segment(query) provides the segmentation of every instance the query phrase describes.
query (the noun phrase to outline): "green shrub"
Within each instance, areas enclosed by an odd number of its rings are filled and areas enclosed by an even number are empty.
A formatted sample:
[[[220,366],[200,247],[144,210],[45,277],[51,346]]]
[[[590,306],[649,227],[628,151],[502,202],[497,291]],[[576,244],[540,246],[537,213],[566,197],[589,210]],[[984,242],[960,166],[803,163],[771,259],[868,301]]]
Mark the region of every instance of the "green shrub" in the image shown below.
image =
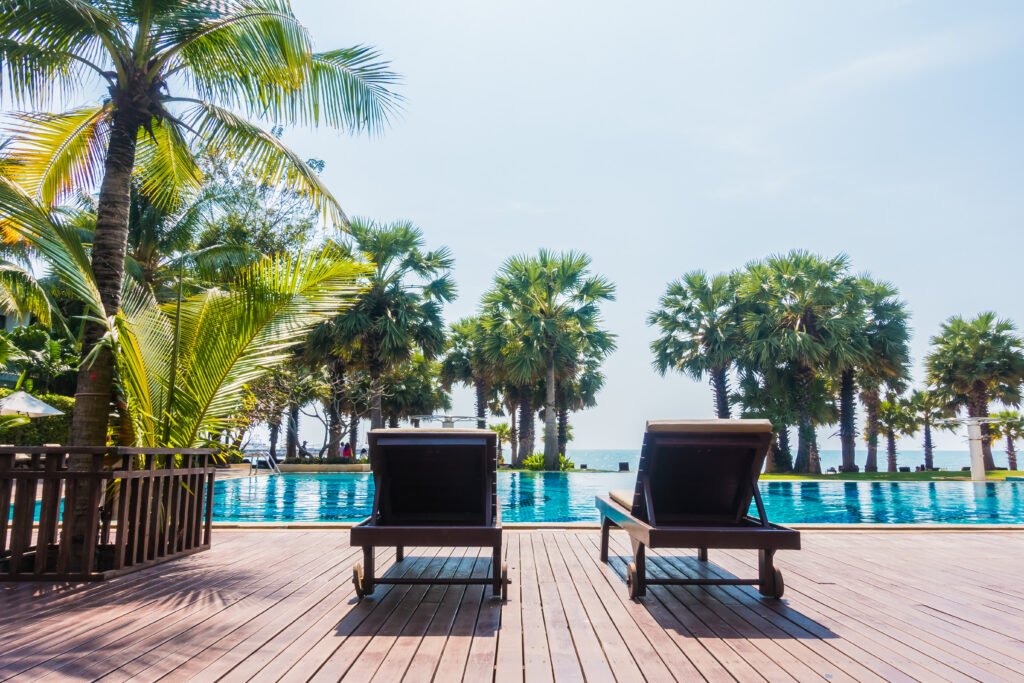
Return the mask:
[[[64,412],[64,415],[33,419],[26,425],[4,429],[0,427],[0,443],[22,446],[38,446],[46,443],[63,444],[68,443],[72,412],[74,408],[74,398],[56,394],[32,394],[37,398],[54,407]],[[0,388],[0,399],[14,392],[10,389]]]
[[[527,470],[542,471],[545,469],[544,464],[544,453],[536,453],[522,460],[522,467]],[[574,469],[574,464],[571,460],[564,456],[560,456],[560,465],[559,470],[566,471]]]

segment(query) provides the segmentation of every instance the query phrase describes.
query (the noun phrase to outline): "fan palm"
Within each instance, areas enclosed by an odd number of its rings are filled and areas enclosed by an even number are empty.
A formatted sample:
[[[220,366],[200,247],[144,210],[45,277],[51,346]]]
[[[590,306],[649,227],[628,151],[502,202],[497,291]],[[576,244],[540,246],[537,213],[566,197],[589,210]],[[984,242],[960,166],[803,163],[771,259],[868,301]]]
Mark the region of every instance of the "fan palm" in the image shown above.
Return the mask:
[[[907,402],[894,394],[890,394],[886,399],[880,403],[878,413],[880,425],[886,437],[887,447],[887,471],[891,473],[897,472],[897,446],[896,439],[900,436],[909,436],[916,432],[917,424],[914,413]]]
[[[600,303],[614,299],[614,285],[603,277],[590,274],[590,257],[578,252],[557,253],[542,249],[536,257],[518,256],[508,259],[497,275],[494,287],[484,297],[484,327],[489,337],[499,326],[505,328],[501,334],[493,337],[489,344],[499,341],[503,348],[490,350],[491,357],[499,356],[513,380],[527,387],[542,381],[544,386],[544,460],[546,469],[559,470],[556,410],[558,368],[573,365],[581,352],[587,349],[605,349],[606,353],[615,348],[614,336],[601,328]]]
[[[297,20],[287,0],[232,0],[195,2],[144,0],[130,3],[95,0],[4,0],[0,36],[0,64],[5,88],[18,102],[45,106],[56,92],[70,92],[96,76],[107,84],[103,101],[56,114],[17,113],[18,138],[13,146],[16,180],[47,206],[71,191],[99,186],[95,237],[91,251],[93,281],[103,306],[102,318],[115,316],[120,308],[133,174],[143,192],[155,202],[174,209],[203,179],[194,154],[208,150],[258,174],[269,183],[286,185],[303,194],[330,219],[345,222],[340,207],[312,169],[273,136],[249,120],[246,116],[279,122],[319,124],[356,130],[381,128],[397,103],[388,87],[396,80],[374,50],[362,46],[314,54],[307,31]],[[100,322],[87,323],[82,350],[93,359],[80,370],[70,439],[77,445],[102,445],[106,439],[108,405],[114,378],[114,358],[107,349],[93,350],[106,331]]]
[[[483,346],[483,327],[479,317],[467,317],[451,325],[448,350],[441,365],[440,374],[443,385],[448,390],[456,383],[473,387],[475,392],[477,427],[483,430],[486,426],[488,400],[493,388],[496,369],[485,352]]]
[[[719,418],[730,418],[728,372],[741,353],[740,313],[736,298],[736,276],[727,274],[709,276],[700,270],[690,272],[670,284],[659,302],[659,308],[648,316],[648,324],[656,327],[661,335],[650,344],[654,357],[654,366],[662,376],[670,370],[675,370],[701,381],[707,375],[712,385],[716,413]]]
[[[946,399],[941,396],[935,389],[913,391],[909,400],[909,408],[912,412],[917,425],[923,430],[924,467],[927,472],[934,468],[934,455],[933,433],[934,429],[949,429],[942,420],[953,416],[954,410]]]
[[[452,404],[450,398],[441,381],[441,367],[438,361],[428,360],[420,353],[414,353],[410,360],[397,366],[392,367],[385,377],[385,385],[382,402],[382,408],[388,420],[389,427],[399,427],[399,420],[419,415],[431,415],[440,410],[449,410]]]
[[[1018,411],[1003,410],[992,415],[997,420],[989,424],[992,436],[998,438],[1005,438],[1008,469],[1014,471],[1018,469],[1015,441],[1024,438],[1024,417]]]
[[[743,300],[742,324],[747,353],[745,363],[754,368],[787,367],[795,379],[799,439],[795,470],[817,472],[821,468],[815,457],[817,446],[812,408],[813,386],[819,378],[849,364],[856,355],[856,344],[859,316],[849,314],[858,302],[856,280],[847,274],[848,260],[842,255],[826,259],[801,250],[750,264],[740,280],[738,294]]]
[[[588,359],[582,367],[570,377],[561,379],[558,383],[557,410],[558,456],[565,458],[569,436],[569,413],[597,406],[597,395],[604,385],[605,377],[600,370],[600,359]]]
[[[969,417],[988,417],[990,400],[998,400],[1007,405],[1020,405],[1020,386],[1024,378],[1024,340],[1017,334],[1014,324],[1008,320],[998,318],[994,312],[984,312],[969,320],[957,315],[942,324],[939,334],[931,339],[932,348],[925,360],[930,383],[952,397],[952,402],[960,406],[965,406]],[[994,469],[991,447],[991,437],[989,425],[981,424],[985,469]]]
[[[429,361],[443,353],[445,346],[445,328],[442,316],[442,305],[455,299],[455,286],[450,274],[453,262],[448,248],[425,251],[422,231],[408,221],[386,225],[358,219],[353,221],[350,228],[355,248],[376,266],[366,289],[353,307],[330,322],[337,348],[348,348],[355,362],[368,371],[371,384],[370,418],[373,429],[383,427],[381,377],[393,366],[409,360],[417,350]]]

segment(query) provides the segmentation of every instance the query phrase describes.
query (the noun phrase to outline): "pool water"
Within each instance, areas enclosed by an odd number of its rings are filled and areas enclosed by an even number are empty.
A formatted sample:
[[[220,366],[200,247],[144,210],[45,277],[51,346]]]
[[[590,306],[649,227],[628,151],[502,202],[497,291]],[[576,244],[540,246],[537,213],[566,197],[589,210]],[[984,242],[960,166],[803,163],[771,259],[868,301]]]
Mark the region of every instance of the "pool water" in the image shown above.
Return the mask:
[[[1008,524],[1024,523],[1024,482],[975,483],[965,482],[844,482],[771,481],[759,484],[770,521],[781,523]],[[369,473],[288,474],[217,481],[215,485],[214,521],[237,522],[345,522],[361,520],[369,515],[373,498],[373,480]],[[633,489],[635,473],[500,473],[498,479],[503,521],[527,523],[544,522],[599,522],[593,498],[614,489]]]

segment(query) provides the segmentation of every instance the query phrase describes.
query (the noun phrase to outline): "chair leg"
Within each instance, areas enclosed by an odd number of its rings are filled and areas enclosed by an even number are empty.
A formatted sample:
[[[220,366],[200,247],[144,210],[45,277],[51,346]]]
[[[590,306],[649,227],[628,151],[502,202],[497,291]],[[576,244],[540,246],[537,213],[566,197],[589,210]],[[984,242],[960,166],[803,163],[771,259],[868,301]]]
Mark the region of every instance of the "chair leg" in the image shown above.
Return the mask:
[[[782,597],[784,587],[781,572],[774,567],[774,558],[775,550],[771,549],[761,549],[759,553],[759,592],[764,595],[770,597],[778,598]]]
[[[400,562],[404,560],[404,546],[396,546],[396,562]]]
[[[610,518],[604,517],[602,521],[601,539],[600,548],[600,560],[606,564],[608,561],[608,554],[610,529],[612,525]]]
[[[363,546],[363,591],[364,595],[370,595],[374,592],[375,576],[374,558],[375,554],[373,546]]]
[[[700,561],[705,562],[709,561],[708,560],[708,550],[705,546],[698,549],[697,559]]]
[[[636,569],[636,584],[632,589],[633,596],[638,597],[643,597],[646,593],[646,560],[645,545],[631,538],[631,542],[633,550],[634,562]]]

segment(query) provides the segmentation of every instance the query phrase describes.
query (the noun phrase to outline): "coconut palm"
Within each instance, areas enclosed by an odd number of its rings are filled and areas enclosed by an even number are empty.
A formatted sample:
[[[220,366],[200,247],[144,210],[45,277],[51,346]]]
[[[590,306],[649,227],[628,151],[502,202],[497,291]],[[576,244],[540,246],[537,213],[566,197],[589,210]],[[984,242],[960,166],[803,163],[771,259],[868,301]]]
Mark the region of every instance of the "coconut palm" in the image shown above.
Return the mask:
[[[603,277],[590,274],[590,257],[578,252],[557,253],[542,249],[536,257],[516,256],[506,261],[496,278],[494,288],[484,296],[484,327],[489,337],[497,327],[506,328],[496,338],[503,346],[497,352],[512,379],[526,386],[534,386],[542,380],[544,388],[544,450],[545,468],[559,470],[556,407],[558,369],[575,364],[581,349],[614,349],[614,336],[601,328],[600,303],[614,299],[614,285]],[[495,357],[493,348],[488,355]]]
[[[950,429],[942,420],[953,416],[955,411],[941,394],[933,389],[913,391],[909,399],[909,408],[912,412],[917,426],[921,428],[923,432],[924,467],[927,472],[934,468],[934,458],[933,433],[935,429]]]
[[[477,427],[483,430],[486,426],[487,408],[490,396],[493,392],[496,369],[483,349],[483,328],[479,316],[465,318],[453,324],[449,338],[449,346],[441,365],[440,374],[444,387],[448,390],[456,383],[473,387],[475,394]]]
[[[699,380],[709,377],[712,387],[716,413],[719,418],[730,418],[729,391],[729,371],[741,353],[740,313],[736,298],[736,276],[729,274],[710,275],[698,270],[684,274],[680,279],[669,284],[666,292],[659,301],[659,308],[649,315],[648,324],[657,327],[660,336],[650,344],[654,356],[653,365],[662,376],[670,370],[675,370]]]
[[[1016,327],[1011,321],[998,318],[994,312],[984,312],[969,320],[957,315],[942,324],[939,334],[931,339],[932,348],[925,360],[930,383],[952,397],[952,403],[966,408],[969,417],[988,417],[990,401],[998,400],[1005,405],[1016,406],[1021,402],[1020,386],[1024,378],[1024,341],[1016,332]],[[985,469],[994,469],[991,447],[991,436],[989,426],[983,422],[981,427]]]
[[[411,223],[401,222],[385,225],[357,218],[351,225],[351,233],[356,250],[365,255],[375,266],[366,288],[354,307],[330,323],[336,327],[337,346],[351,350],[353,361],[367,370],[371,384],[370,418],[373,429],[383,427],[382,397],[383,389],[381,382],[383,375],[394,366],[409,360],[417,350],[429,361],[443,353],[445,346],[445,328],[442,317],[442,305],[455,299],[455,286],[450,274],[453,260],[448,249],[425,250],[422,231]]]
[[[855,359],[859,316],[849,314],[858,304],[858,289],[856,280],[848,275],[848,261],[844,255],[826,259],[803,251],[794,251],[750,264],[741,278],[737,292],[743,302],[742,323],[748,367],[757,368],[785,367],[794,377],[799,439],[795,470],[801,472],[820,472],[820,464],[816,459],[817,443],[812,408],[815,383]]]
[[[118,315],[122,295],[132,176],[150,200],[170,208],[180,206],[182,197],[200,186],[202,178],[195,153],[212,150],[269,182],[294,188],[335,221],[345,221],[340,207],[312,169],[247,116],[276,122],[321,124],[355,130],[379,130],[397,103],[388,88],[396,79],[371,48],[359,47],[314,54],[307,31],[297,20],[287,0],[224,0],[220,2],[156,2],[113,3],[99,0],[5,0],[0,28],[0,61],[4,90],[19,102],[44,107],[56,92],[70,92],[96,78],[107,86],[102,100],[61,113],[17,113],[19,135],[12,148],[16,181],[46,206],[75,190],[99,186],[95,234],[89,259],[104,318]],[[104,445],[115,360],[107,346],[96,346],[107,330],[97,321],[87,323],[82,352],[91,358],[80,369],[70,438],[75,445]]]
[[[992,436],[996,438],[1005,438],[1008,469],[1014,471],[1018,469],[1015,441],[1024,438],[1024,415],[1016,411],[1004,410],[994,414],[995,421],[989,424]]]

